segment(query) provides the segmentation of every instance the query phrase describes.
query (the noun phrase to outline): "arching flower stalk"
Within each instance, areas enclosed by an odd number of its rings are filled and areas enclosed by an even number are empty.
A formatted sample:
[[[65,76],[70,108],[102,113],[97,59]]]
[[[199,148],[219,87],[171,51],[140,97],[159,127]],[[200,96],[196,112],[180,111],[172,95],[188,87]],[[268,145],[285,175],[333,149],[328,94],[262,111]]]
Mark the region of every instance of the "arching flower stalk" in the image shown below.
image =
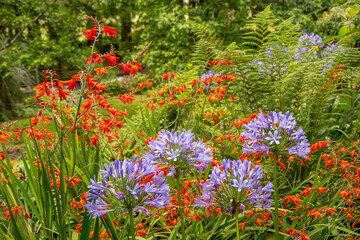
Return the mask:
[[[157,173],[155,165],[150,161],[134,157],[133,160],[126,160],[122,161],[116,160],[108,165],[104,164],[105,170],[99,171],[103,175],[99,184],[95,179],[91,179],[91,185],[88,186],[89,190],[87,197],[88,201],[86,205],[89,213],[95,218],[100,217],[109,212],[115,212],[122,213],[128,211],[130,219],[130,232],[134,240],[135,238],[133,222],[133,213],[136,211],[141,211],[147,215],[151,215],[146,207],[151,207],[162,208],[170,204],[169,200],[171,197],[169,193],[170,189],[162,172]]]
[[[185,240],[185,228],[182,205],[180,192],[182,188],[181,178],[181,173],[183,174],[187,173],[193,169],[200,171],[207,169],[208,165],[212,160],[212,153],[211,149],[207,148],[205,143],[200,140],[196,141],[195,136],[191,131],[187,131],[184,129],[182,133],[171,131],[163,130],[158,134],[157,139],[151,141],[148,145],[151,151],[144,154],[144,158],[150,161],[154,161],[160,164],[170,166],[171,172],[166,176],[170,176],[174,175],[176,179],[176,185],[180,216],[181,220],[181,225],[182,239]]]
[[[202,189],[202,193],[201,197],[195,200],[195,207],[199,206],[201,207],[216,206],[221,208],[223,212],[236,217],[237,239],[239,239],[239,224],[238,220],[239,208],[243,214],[249,209],[256,208],[269,209],[273,200],[270,198],[273,185],[270,181],[264,187],[260,185],[260,181],[263,177],[262,173],[263,171],[259,165],[252,169],[252,161],[242,160],[234,161],[224,159],[222,165],[214,167],[207,181],[203,184],[198,184]]]

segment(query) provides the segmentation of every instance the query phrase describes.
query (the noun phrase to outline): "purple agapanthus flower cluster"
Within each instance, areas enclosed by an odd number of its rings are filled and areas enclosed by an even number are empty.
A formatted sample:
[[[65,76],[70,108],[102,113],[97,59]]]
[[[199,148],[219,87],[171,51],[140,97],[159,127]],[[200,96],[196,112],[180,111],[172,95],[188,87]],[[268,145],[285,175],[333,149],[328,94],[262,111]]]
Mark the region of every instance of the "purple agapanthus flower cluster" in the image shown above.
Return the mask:
[[[284,62],[281,62],[277,60],[274,61],[275,57],[275,55],[279,56],[280,59],[285,59],[288,52],[288,50],[285,44],[279,45],[281,46],[276,45],[272,47],[267,47],[264,54],[265,60],[266,61],[254,61],[253,64],[257,65],[258,70],[260,74],[269,76],[267,77],[271,79],[271,76],[283,75],[287,70],[287,69]]]
[[[195,200],[195,207],[201,206],[199,207],[217,206],[227,213],[233,215],[236,208],[240,207],[243,213],[249,208],[259,208],[268,209],[273,201],[270,197],[272,192],[274,192],[272,183],[269,181],[265,187],[258,185],[263,176],[262,175],[263,171],[259,165],[252,169],[252,162],[247,160],[241,161],[242,160],[234,161],[224,159],[221,165],[214,167],[207,181],[203,184],[198,184],[202,189],[202,193],[201,197]]]
[[[301,127],[296,129],[297,123],[294,117],[288,112],[285,115],[281,112],[277,113],[272,111],[269,115],[260,113],[256,119],[254,119],[249,123],[244,126],[245,130],[240,134],[245,138],[245,142],[243,146],[243,152],[247,153],[256,152],[260,152],[279,151],[277,152],[287,151],[289,155],[297,155],[303,158],[307,157],[310,151],[310,145]]]
[[[191,167],[195,167],[199,170],[205,170],[208,165],[206,164],[212,161],[212,152],[210,148],[207,148],[205,143],[201,140],[195,141],[195,134],[191,133],[191,130],[187,131],[184,129],[182,133],[172,131],[164,130],[159,133],[156,140],[152,140],[148,145],[151,151],[144,154],[144,157],[150,161],[154,161],[160,164],[169,165],[171,168],[171,173],[167,174],[170,176],[181,171],[188,171]]]
[[[169,200],[171,197],[169,193],[170,188],[161,172],[156,175],[156,166],[151,161],[144,159],[138,159],[134,156],[133,160],[126,160],[122,161],[116,160],[110,163],[110,165],[104,164],[105,170],[101,170],[99,173],[103,175],[99,184],[95,179],[91,179],[91,185],[88,186],[89,190],[86,207],[89,213],[95,218],[100,217],[109,212],[115,211],[121,213],[131,209],[134,211],[138,210],[150,215],[146,207],[151,207],[162,208],[170,204]]]
[[[305,61],[303,58],[305,56],[311,51],[312,47],[317,46],[319,51],[314,51],[310,57],[310,59],[313,59],[318,57],[320,51],[320,56],[322,57],[327,56],[333,52],[338,48],[335,44],[327,45],[324,44],[320,45],[323,41],[323,40],[319,35],[312,33],[310,34],[305,34],[299,37],[299,44],[300,46],[296,49],[296,53],[294,56],[296,60],[296,62]]]

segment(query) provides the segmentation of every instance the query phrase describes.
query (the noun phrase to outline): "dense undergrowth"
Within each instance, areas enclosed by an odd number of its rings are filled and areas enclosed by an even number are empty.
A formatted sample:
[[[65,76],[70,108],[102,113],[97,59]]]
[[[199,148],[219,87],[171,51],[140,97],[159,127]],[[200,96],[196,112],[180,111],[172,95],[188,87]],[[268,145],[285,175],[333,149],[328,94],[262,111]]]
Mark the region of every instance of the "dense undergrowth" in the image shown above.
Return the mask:
[[[180,73],[164,73],[161,78],[144,80],[131,92],[113,97],[104,91],[108,88],[101,79],[117,67],[124,73],[135,75],[142,70],[141,58],[151,48],[150,44],[127,62],[120,62],[113,49],[106,53],[97,53],[95,43],[102,37],[117,37],[116,29],[104,25],[93,17],[94,28],[82,31],[93,44],[90,57],[85,60],[85,67],[69,80],[62,80],[53,70],[46,70],[44,82],[36,86],[36,104],[41,110],[29,120],[28,126],[17,127],[9,123],[1,129],[0,139],[2,143],[0,197],[2,213],[0,217],[0,234],[2,239],[136,239],[164,239],[358,239],[360,222],[358,181],[360,176],[358,103],[359,99],[359,49],[355,48],[354,41],[359,34],[352,29],[331,39],[324,40],[318,35],[301,33],[291,19],[279,21],[268,7],[248,24],[243,47],[233,43],[227,46],[203,25],[193,24],[198,39],[192,58],[186,70]],[[8,154],[12,141],[22,141],[21,161],[14,165]],[[146,100],[139,100],[136,94],[147,95]],[[114,100],[122,103],[114,107]],[[135,104],[130,112],[126,108]]]

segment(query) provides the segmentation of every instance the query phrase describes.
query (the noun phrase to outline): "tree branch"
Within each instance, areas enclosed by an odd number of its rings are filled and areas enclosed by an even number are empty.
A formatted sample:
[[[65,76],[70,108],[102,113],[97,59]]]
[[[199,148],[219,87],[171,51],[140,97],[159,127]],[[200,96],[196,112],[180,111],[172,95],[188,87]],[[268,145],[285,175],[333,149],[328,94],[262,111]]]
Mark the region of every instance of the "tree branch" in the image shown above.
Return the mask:
[[[0,52],[4,50],[13,44],[21,35],[27,27],[28,26],[25,26],[18,32],[12,40],[0,48]],[[34,22],[38,21],[40,18],[41,17],[49,10],[52,5],[54,5],[57,0],[55,0],[49,5],[34,18],[33,21]]]

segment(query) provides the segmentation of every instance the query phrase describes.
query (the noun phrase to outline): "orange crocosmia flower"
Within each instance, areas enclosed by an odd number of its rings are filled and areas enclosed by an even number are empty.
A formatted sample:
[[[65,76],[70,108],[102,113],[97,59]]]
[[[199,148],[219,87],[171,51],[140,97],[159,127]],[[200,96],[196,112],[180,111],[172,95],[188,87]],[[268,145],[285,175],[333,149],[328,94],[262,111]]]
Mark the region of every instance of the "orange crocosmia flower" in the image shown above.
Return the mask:
[[[288,195],[290,196],[285,196],[284,199],[285,203],[283,207],[285,209],[287,205],[288,202],[293,202],[295,206],[302,201],[299,197],[292,195]]]
[[[90,30],[86,30],[82,31],[87,37],[87,40],[95,40],[97,32],[97,29],[95,25],[94,28]]]
[[[8,140],[7,139],[11,137],[11,135],[5,132],[1,132],[0,130],[0,140],[3,144],[4,143]]]
[[[102,54],[93,53],[91,57],[92,58],[87,58],[85,61],[86,64],[89,64],[91,61],[91,64],[98,63],[96,64],[100,64],[102,63],[104,58],[100,55]]]
[[[202,217],[197,214],[195,214],[191,217],[191,221],[193,221],[197,219],[197,220],[201,221],[202,219]]]
[[[259,226],[266,220],[261,220],[261,218],[256,218],[255,221],[256,225]]]
[[[123,70],[122,73],[128,73],[133,74],[134,77],[136,75],[138,70],[142,70],[142,66],[136,61],[132,63],[126,63],[128,64],[122,63],[121,62],[120,66]]]
[[[67,96],[71,93],[68,91],[63,91],[63,90],[59,88],[57,89],[60,99],[60,101],[68,99],[67,98]]]
[[[104,230],[99,234],[100,240],[102,239],[106,239],[110,238],[110,235],[105,231],[107,230]]]
[[[137,231],[137,235],[141,236],[142,237],[147,234],[147,230],[146,229],[142,229]]]
[[[79,73],[77,74],[71,77],[73,78],[65,83],[67,85],[68,85],[67,89],[70,90],[75,90],[73,89],[78,87],[76,85],[77,81],[80,81],[80,75]]]
[[[245,230],[245,224],[249,222],[242,222],[244,223],[240,223],[239,226],[239,228],[240,226],[243,231]]]
[[[6,159],[3,151],[0,151],[0,156],[1,160],[5,160]]]
[[[24,208],[20,206],[13,206],[15,207],[11,210],[15,215],[15,217],[18,213],[21,214],[22,212],[22,211]]]
[[[166,100],[164,100],[157,103],[160,107],[161,106],[164,105],[166,102]]]
[[[321,141],[317,142],[314,144],[310,146],[310,151],[313,152],[322,148],[326,148],[330,142],[331,141]]]
[[[31,218],[28,214],[28,213],[25,212],[24,215],[26,218],[26,219],[30,219]]]
[[[233,154],[237,154],[236,147],[234,147]]]
[[[131,96],[131,92],[128,93],[123,95],[119,95],[118,98],[120,100],[124,103],[132,103],[135,99],[135,98],[132,94]]]
[[[326,163],[324,167],[327,168],[333,167],[334,165],[334,159],[333,158],[328,161],[326,161]]]
[[[178,74],[174,74],[170,72],[169,72],[165,74],[162,74],[162,78],[166,81],[168,81],[169,77],[176,78],[174,77]]]
[[[46,95],[50,96],[51,93],[52,92],[47,89],[47,83],[48,85],[47,81],[48,77],[46,77],[44,82],[34,87],[36,89],[38,89],[36,93],[35,94],[35,100],[39,100],[38,99],[46,94]]]
[[[353,157],[359,155],[357,154],[355,149],[352,151],[348,153],[352,156],[350,157]]]
[[[154,82],[146,81],[143,83],[147,85],[147,87],[151,87]]]
[[[99,136],[97,135],[94,136],[89,139],[91,139],[91,143],[96,146],[98,145],[99,140]]]
[[[91,89],[95,86],[95,82],[99,81],[97,80],[99,79],[93,79],[92,78],[91,79],[92,75],[88,75],[87,78],[88,89],[90,90]]]
[[[350,192],[345,192],[347,191],[344,190],[337,192],[341,195],[339,196],[346,198],[344,199],[348,199],[350,196]]]
[[[245,124],[248,124],[250,121],[250,119],[246,118],[241,118],[239,119],[235,119],[234,122],[233,126],[236,128],[241,126]]]
[[[136,230],[138,231],[140,228],[145,228],[144,225],[144,223],[138,223],[137,226]]]
[[[209,62],[211,66],[213,66],[217,65],[218,66],[222,66],[224,62],[226,65],[227,66],[228,66],[232,64],[233,63],[225,59],[221,59],[219,60],[218,60],[214,62],[213,63],[210,59]]]
[[[119,35],[115,32],[117,29],[113,27],[109,27],[102,24],[102,27],[105,32],[105,37],[108,37],[109,34],[111,37],[116,37],[114,36]]]
[[[196,83],[198,82],[198,79],[193,79],[190,83],[190,85],[194,87],[195,85],[196,87]]]
[[[305,189],[299,194],[301,194],[306,196],[310,196],[310,191],[315,190],[316,190],[316,189],[309,187]]]
[[[107,73],[108,69],[109,68],[104,67],[106,68],[98,68],[94,70],[94,74],[97,75],[103,75]]]
[[[185,105],[185,101],[179,101],[177,102],[178,106],[184,106]]]
[[[167,224],[170,226],[175,226],[178,222],[177,223],[176,219],[173,220]]]
[[[148,101],[147,106],[148,108],[153,111],[155,110],[155,106],[149,102]]]
[[[319,194],[324,193],[325,193],[325,192],[327,189],[327,187],[321,187],[317,189],[317,190]]]
[[[76,201],[73,197],[72,201],[71,206],[73,209],[80,208],[83,206],[79,203],[77,202]]]
[[[319,210],[314,209],[310,211],[310,217],[313,218],[313,217],[317,218],[318,217],[322,218],[324,217],[320,214],[323,213]]]
[[[298,230],[294,229],[289,229],[286,233],[291,235],[293,237],[299,240],[310,240],[310,238],[309,238],[303,233]],[[301,238],[298,237],[300,236]]]
[[[116,66],[117,64],[116,60],[117,61],[119,58],[120,60],[120,57],[116,57],[115,54],[106,54],[108,55],[103,55],[104,58],[108,61],[108,65],[114,67],[112,66]]]
[[[213,160],[211,163],[213,167],[217,166],[220,162],[221,161]]]
[[[279,160],[276,161],[279,163],[279,164],[281,168],[282,169],[286,169],[286,166]]]

